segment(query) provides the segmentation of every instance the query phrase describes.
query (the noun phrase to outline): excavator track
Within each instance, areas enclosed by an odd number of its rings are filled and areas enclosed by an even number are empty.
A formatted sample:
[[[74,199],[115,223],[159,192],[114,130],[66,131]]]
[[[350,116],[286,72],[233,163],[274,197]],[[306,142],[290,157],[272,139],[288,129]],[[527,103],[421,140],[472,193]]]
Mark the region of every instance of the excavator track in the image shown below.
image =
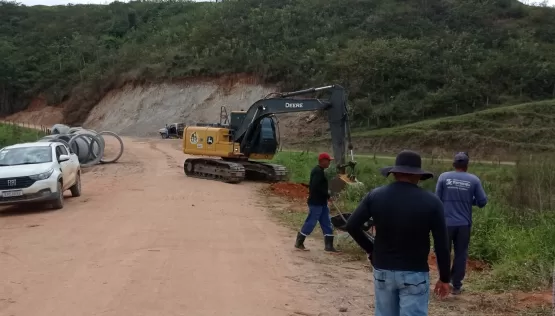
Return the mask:
[[[239,183],[245,179],[245,168],[240,163],[216,159],[202,158],[187,158],[184,163],[184,171],[187,176],[198,178],[215,180],[230,183]]]
[[[254,180],[271,182],[275,182],[286,181],[288,178],[288,172],[285,166],[280,165],[249,160],[249,161],[240,161],[246,171],[246,176],[244,177],[248,180]]]

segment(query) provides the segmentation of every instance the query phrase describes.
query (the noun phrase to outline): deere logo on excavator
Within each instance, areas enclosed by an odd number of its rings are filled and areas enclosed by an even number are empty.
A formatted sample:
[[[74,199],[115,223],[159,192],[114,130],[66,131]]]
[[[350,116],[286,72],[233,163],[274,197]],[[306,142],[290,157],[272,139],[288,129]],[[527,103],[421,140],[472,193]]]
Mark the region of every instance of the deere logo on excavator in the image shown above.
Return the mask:
[[[287,103],[286,101],[285,106],[287,108],[303,108],[303,103]]]

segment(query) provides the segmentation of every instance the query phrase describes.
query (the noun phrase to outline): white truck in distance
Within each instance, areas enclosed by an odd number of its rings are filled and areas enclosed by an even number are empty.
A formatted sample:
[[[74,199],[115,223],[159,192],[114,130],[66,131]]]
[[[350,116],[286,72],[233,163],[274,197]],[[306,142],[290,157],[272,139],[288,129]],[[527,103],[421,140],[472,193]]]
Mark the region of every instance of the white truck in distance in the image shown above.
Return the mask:
[[[0,149],[0,205],[13,205],[27,203],[51,204],[54,209],[62,209],[64,205],[63,192],[69,189],[73,197],[81,196],[81,171],[78,156],[67,146],[60,142],[36,142],[12,145]]]

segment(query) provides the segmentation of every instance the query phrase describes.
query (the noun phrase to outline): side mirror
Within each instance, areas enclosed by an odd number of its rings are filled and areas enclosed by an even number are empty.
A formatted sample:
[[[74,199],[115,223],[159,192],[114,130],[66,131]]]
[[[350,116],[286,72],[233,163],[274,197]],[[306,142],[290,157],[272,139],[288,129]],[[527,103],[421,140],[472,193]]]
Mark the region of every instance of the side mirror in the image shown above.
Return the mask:
[[[67,155],[60,155],[58,159],[59,162],[62,162],[70,160],[70,157]]]

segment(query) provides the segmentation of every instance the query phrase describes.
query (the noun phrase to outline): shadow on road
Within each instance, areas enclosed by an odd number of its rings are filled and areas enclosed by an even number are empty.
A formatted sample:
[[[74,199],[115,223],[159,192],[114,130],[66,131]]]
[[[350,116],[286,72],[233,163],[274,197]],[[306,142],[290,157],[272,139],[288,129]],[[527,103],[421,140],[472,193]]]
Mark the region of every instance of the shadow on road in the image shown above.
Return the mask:
[[[24,205],[18,205],[12,206],[0,207],[0,217],[6,217],[23,216],[27,215],[47,213],[51,212],[58,211],[53,209],[47,204],[26,204]]]

